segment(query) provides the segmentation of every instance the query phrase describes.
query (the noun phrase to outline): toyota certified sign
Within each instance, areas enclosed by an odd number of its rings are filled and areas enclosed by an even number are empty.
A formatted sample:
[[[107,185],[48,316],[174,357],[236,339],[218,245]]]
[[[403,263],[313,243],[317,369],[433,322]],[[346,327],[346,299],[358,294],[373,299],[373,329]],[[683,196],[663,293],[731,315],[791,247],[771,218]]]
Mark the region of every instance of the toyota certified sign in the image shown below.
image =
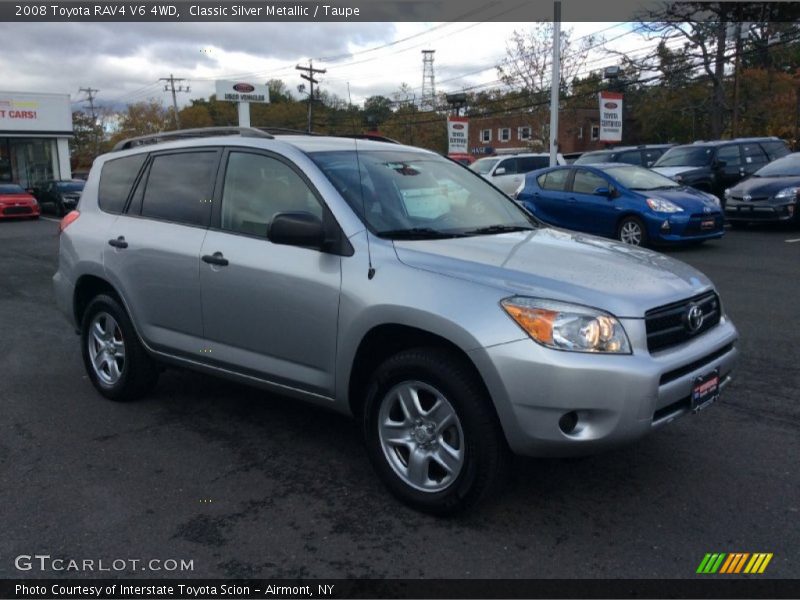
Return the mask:
[[[255,83],[238,81],[218,80],[216,83],[216,94],[217,100],[236,102],[244,102],[269,103],[269,93],[267,85]]]
[[[604,91],[599,94],[600,121],[599,140],[601,141],[618,142],[622,140],[623,114],[623,95],[619,93]]]

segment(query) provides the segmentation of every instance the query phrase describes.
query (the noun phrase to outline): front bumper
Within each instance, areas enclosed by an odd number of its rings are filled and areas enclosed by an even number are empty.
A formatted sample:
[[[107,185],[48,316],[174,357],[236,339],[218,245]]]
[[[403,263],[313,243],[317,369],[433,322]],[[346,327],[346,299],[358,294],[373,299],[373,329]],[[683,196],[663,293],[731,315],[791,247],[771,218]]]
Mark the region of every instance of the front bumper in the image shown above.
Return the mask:
[[[718,325],[690,342],[651,355],[647,350],[644,320],[621,319],[633,346],[633,355],[599,355],[556,351],[541,347],[531,340],[521,340],[473,351],[471,357],[481,372],[493,399],[510,447],[516,453],[531,456],[566,456],[592,453],[634,440],[690,411],[690,395],[695,378],[719,368],[721,387],[727,386],[738,355],[735,345],[738,337],[735,326],[724,316]],[[573,412],[578,416],[577,426],[569,433],[564,433],[558,422],[564,415]]]
[[[786,202],[781,204],[768,202],[745,202],[737,200],[731,198],[727,200],[725,210],[725,217],[727,221],[748,222],[776,222],[787,221],[798,217],[797,212],[798,208],[796,202]]]
[[[723,238],[725,233],[723,215],[719,212],[706,215],[694,216],[683,214],[669,214],[655,213],[645,216],[649,235],[651,240],[656,243],[667,244],[675,244]],[[709,225],[713,221],[713,225],[704,227],[704,223]]]

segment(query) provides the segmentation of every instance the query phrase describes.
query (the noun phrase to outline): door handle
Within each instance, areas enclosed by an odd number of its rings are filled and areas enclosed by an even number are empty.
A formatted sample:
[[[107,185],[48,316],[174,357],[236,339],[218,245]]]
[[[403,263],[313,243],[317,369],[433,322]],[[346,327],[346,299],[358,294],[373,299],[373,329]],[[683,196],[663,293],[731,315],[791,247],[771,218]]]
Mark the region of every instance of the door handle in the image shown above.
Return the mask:
[[[118,238],[109,240],[108,243],[111,246],[120,249],[128,248],[128,244],[125,240],[124,236],[119,236]]]
[[[230,262],[224,258],[222,252],[216,252],[212,255],[203,255],[202,258],[203,261],[209,264],[219,266],[227,266]]]

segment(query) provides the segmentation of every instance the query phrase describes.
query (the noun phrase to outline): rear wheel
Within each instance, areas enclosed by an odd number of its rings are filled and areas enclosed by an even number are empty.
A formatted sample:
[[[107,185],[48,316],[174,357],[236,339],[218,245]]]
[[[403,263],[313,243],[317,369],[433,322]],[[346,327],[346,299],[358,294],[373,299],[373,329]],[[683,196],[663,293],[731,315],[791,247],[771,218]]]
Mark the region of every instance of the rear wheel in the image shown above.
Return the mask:
[[[631,216],[623,219],[618,226],[617,235],[618,239],[624,243],[635,246],[646,246],[648,241],[647,232],[643,223],[639,218]]]
[[[452,353],[434,348],[421,348],[401,352],[387,360],[375,373],[367,394],[363,425],[370,460],[383,481],[398,498],[419,510],[442,515],[462,510],[485,498],[502,477],[508,452],[500,426],[490,400],[472,368]]]
[[[82,353],[87,373],[94,386],[102,395],[111,400],[124,401],[137,399],[151,390],[157,381],[158,371],[154,362],[148,355],[140,342],[131,322],[125,311],[116,299],[107,295],[99,295],[90,302],[83,316],[81,329]]]

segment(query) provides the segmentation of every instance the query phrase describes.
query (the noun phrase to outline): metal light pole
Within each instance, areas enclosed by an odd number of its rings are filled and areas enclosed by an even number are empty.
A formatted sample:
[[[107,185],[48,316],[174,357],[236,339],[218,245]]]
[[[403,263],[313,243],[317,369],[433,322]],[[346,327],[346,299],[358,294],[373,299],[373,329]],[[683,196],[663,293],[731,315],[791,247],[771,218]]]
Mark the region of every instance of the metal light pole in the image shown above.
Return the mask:
[[[560,0],[555,0],[554,5],[553,51],[552,66],[551,90],[550,125],[550,152],[549,165],[554,167],[557,163],[558,139],[558,121],[560,81],[560,36],[561,4]]]

